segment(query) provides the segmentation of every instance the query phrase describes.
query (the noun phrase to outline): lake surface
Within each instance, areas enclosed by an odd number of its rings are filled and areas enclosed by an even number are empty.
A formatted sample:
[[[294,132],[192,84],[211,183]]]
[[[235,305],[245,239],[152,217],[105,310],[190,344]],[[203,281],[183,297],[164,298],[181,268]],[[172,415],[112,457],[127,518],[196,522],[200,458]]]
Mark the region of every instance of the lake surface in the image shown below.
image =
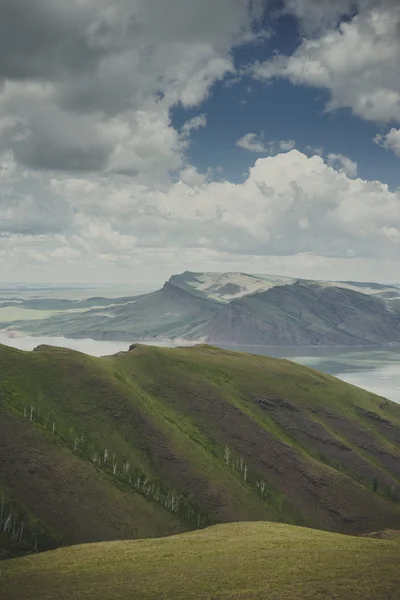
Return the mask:
[[[400,347],[370,348],[346,348],[312,347],[302,348],[246,346],[223,346],[227,349],[243,352],[288,359],[335,376],[347,382],[365,389],[396,402],[400,404]],[[128,350],[129,342],[96,341],[91,339],[70,339],[62,337],[27,336],[20,334],[14,335],[3,330],[0,334],[0,343],[24,350],[31,350],[41,344],[67,347],[94,356],[101,356]],[[178,345],[170,342],[158,343],[161,347]]]

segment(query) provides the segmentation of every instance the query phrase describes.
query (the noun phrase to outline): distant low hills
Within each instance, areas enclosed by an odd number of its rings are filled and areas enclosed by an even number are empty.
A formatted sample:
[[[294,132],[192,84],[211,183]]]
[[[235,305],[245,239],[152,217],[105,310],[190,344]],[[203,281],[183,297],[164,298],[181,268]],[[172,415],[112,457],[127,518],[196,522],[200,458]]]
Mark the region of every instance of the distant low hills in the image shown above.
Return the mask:
[[[28,333],[113,340],[182,340],[218,344],[289,346],[354,346],[392,344],[400,344],[400,286],[371,283],[308,281],[275,276],[234,273],[185,273],[171,277],[160,290],[136,297],[107,300],[103,298],[92,298],[83,303],[67,303],[65,311],[47,318],[33,321],[15,322],[14,326]]]
[[[208,346],[170,349],[139,345],[126,352],[98,359],[67,349],[41,346],[31,353],[0,346],[0,546],[3,557],[75,543],[134,538],[157,537],[199,528],[215,523],[238,521],[278,521],[339,532],[360,533],[400,528],[400,406],[326,375],[288,361],[224,351]]]

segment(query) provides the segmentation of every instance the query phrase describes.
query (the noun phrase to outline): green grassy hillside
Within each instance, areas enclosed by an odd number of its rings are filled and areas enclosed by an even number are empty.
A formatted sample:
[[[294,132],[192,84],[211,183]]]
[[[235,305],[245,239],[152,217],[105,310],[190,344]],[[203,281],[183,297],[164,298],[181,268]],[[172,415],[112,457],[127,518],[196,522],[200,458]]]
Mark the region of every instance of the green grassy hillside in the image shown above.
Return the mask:
[[[212,527],[205,530],[157,540],[143,540],[83,545],[4,562],[0,565],[3,600],[53,600],[83,600],[137,599],[194,600],[218,599],[319,600],[333,599],[348,600],[395,600],[398,596],[400,582],[398,568],[400,557],[400,540],[359,538],[273,523],[239,523]]]
[[[177,349],[138,346],[128,352],[98,359],[65,349],[42,346],[31,353],[0,346],[0,451],[1,549],[4,557],[35,549],[42,550],[63,544],[130,538],[157,537],[228,521],[279,521],[345,533],[361,533],[388,528],[400,528],[400,406],[313,370],[286,361],[229,352],[206,346]]]

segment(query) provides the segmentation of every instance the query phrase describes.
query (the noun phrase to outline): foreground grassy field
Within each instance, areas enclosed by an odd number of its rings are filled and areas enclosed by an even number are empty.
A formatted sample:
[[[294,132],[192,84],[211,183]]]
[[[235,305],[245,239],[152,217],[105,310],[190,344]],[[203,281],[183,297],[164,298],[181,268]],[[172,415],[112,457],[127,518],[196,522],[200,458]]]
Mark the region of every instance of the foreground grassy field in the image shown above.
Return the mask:
[[[6,561],[0,564],[1,600],[114,600],[240,600],[398,600],[400,588],[400,540],[354,537],[280,524],[255,522],[219,525],[203,530],[161,539],[112,542],[75,546],[28,557]]]

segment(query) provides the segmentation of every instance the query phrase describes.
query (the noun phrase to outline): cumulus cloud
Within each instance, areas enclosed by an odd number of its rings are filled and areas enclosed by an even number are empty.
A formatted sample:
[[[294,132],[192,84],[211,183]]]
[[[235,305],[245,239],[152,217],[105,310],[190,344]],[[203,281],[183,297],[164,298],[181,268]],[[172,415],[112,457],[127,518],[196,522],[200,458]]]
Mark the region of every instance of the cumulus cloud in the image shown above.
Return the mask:
[[[340,22],[341,18],[346,17],[354,13],[355,10],[359,10],[371,3],[371,0],[336,0],[333,2],[330,0],[318,0],[318,3],[313,0],[285,0],[285,8],[287,12],[294,15],[297,19],[304,34],[309,36],[314,35],[333,28]]]
[[[323,14],[332,16],[327,20],[332,24],[343,12],[351,15],[351,9],[354,4],[358,10],[355,15],[341,22],[338,28],[327,29],[323,26],[318,35],[304,38],[300,45],[291,56],[277,55],[272,59],[254,66],[253,70],[256,77],[263,80],[277,77],[285,77],[295,84],[303,84],[328,90],[331,97],[327,109],[331,110],[342,107],[350,107],[354,114],[368,120],[381,122],[400,121],[400,6],[393,1],[373,2],[349,2],[329,3],[332,8],[326,12],[327,2],[317,4],[306,0],[289,2],[288,7],[312,28],[324,23]]]
[[[280,140],[278,143],[280,150],[284,151],[288,151],[294,149],[296,144],[294,140]]]
[[[182,179],[163,188],[151,187],[124,178],[108,183],[101,178],[53,178],[52,183],[54,198],[63,198],[73,214],[73,226],[62,231],[42,231],[22,239],[14,231],[0,238],[0,264],[9,267],[24,260],[38,264],[80,265],[84,260],[86,269],[113,264],[129,268],[147,261],[154,266],[164,264],[171,270],[181,270],[184,255],[201,260],[244,262],[243,256],[275,257],[280,256],[309,255],[341,260],[345,258],[396,261],[400,250],[400,194],[392,192],[383,183],[350,178],[343,167],[344,157],[326,162],[319,156],[309,157],[295,149],[285,153],[258,159],[242,184],[198,178],[196,182]],[[59,230],[64,218],[60,212]]]
[[[224,264],[240,270],[289,272],[290,267],[326,270],[326,261],[365,261],[383,260],[393,270],[399,251],[399,196],[380,183],[356,179],[356,165],[340,153],[326,159],[299,153],[292,139],[271,141],[252,132],[237,142],[242,148],[267,155],[255,162],[244,182],[237,185],[200,172],[188,162],[187,153],[192,133],[207,124],[203,113],[186,122],[178,132],[170,120],[172,107],[198,107],[211,93],[213,84],[228,75],[235,77],[232,48],[257,38],[252,26],[265,7],[264,0],[207,0],[201,2],[174,0],[114,0],[88,0],[65,3],[59,0],[0,0],[2,18],[0,22],[0,266],[5,278],[56,278],[112,279],[115,273],[134,281],[138,273],[166,272],[195,268],[221,269]],[[332,90],[332,106],[350,106],[368,119],[395,114],[398,66],[393,14],[389,9],[361,12],[336,31],[329,29],[350,4],[343,1],[338,10],[331,1],[329,19],[322,19],[319,9],[306,13],[307,0],[286,2],[313,38],[304,40],[296,54],[257,66],[258,77],[286,76],[296,83],[307,83]],[[369,101],[373,92],[384,100],[374,104]]]
[[[254,133],[247,133],[235,143],[237,146],[249,151],[258,153],[271,154],[275,153],[280,150],[285,151],[292,150],[295,146],[295,140],[265,141],[263,133],[259,136]]]
[[[195,117],[185,122],[182,128],[183,132],[189,132],[206,126],[207,122],[207,116],[204,114]]]
[[[194,107],[207,97],[213,83],[234,70],[230,51],[234,45],[252,37],[252,23],[261,13],[262,1],[239,0],[233,4],[228,0],[206,1],[201,3],[157,0],[116,0],[112,5],[104,0],[65,3],[58,0],[1,0],[0,45],[0,111],[3,123],[0,127],[0,150],[12,150],[17,162],[29,168],[39,169],[137,174],[147,168],[154,176],[179,169],[182,165],[182,154],[187,146],[170,123],[169,110],[177,103]]]
[[[358,166],[356,162],[341,154],[329,153],[327,157],[328,164],[332,166],[338,165],[338,170],[344,173],[349,177],[353,178],[357,176],[357,170]]]
[[[169,211],[147,200],[151,190],[166,191],[178,174],[186,186],[202,185],[206,178],[189,165],[186,156],[192,131],[205,125],[205,114],[185,123],[181,132],[171,125],[171,108],[177,105],[192,107],[201,103],[208,95],[214,83],[233,71],[232,48],[253,39],[253,24],[263,11],[263,1],[239,0],[233,4],[228,0],[207,0],[203,3],[155,0],[117,0],[111,4],[103,0],[87,0],[67,3],[57,0],[0,0],[0,259],[10,274],[31,272],[37,266],[71,266],[139,263],[142,257],[136,247],[145,246],[144,235],[137,239],[131,221],[121,225],[124,213],[147,224]],[[108,202],[111,196],[116,203],[116,215]]]
[[[4,153],[0,158],[0,235],[19,234],[27,234],[36,235],[59,232],[68,230],[73,221],[73,210],[69,203],[55,191],[48,179],[31,171],[27,172],[17,165],[11,153]]]
[[[253,133],[247,133],[241,138],[237,141],[237,146],[250,151],[254,152],[263,153],[268,152],[268,150],[262,141],[259,140],[257,134]]]
[[[381,134],[377,134],[374,139],[375,143],[379,144],[384,148],[392,150],[396,155],[400,156],[400,129],[392,128],[389,132],[383,135]]]
[[[322,147],[315,147],[308,145],[306,146],[306,150],[307,150],[314,155],[317,155],[322,156],[324,152],[324,148]]]

